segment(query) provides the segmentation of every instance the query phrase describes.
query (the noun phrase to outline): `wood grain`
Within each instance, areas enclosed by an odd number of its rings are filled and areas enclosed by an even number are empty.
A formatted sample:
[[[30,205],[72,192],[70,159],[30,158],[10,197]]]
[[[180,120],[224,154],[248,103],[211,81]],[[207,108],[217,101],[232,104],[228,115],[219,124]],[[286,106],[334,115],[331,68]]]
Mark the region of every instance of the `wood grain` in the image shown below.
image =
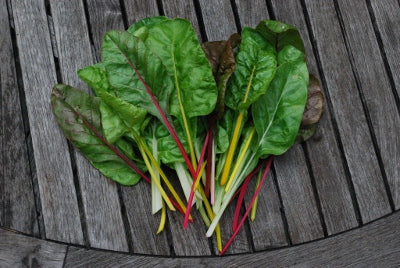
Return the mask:
[[[327,88],[340,135],[344,151],[354,187],[361,214],[362,220],[365,223],[373,220],[391,212],[382,177],[367,122],[359,95],[357,86],[346,49],[333,2],[326,2],[322,3],[313,1],[306,1],[306,7],[309,14],[319,14],[319,16],[311,16],[309,17],[324,74]]]
[[[378,34],[381,39],[382,43],[383,54],[390,69],[389,70],[393,82],[393,86],[397,93],[397,99],[399,98],[400,92],[400,33],[399,29],[400,21],[400,5],[396,0],[380,1],[371,0],[373,1],[369,1],[371,6],[375,24],[379,32]],[[398,173],[399,164],[394,164],[400,161],[397,156],[397,159],[388,160],[387,165],[393,163],[391,170],[387,168],[388,180],[394,203],[396,209],[400,209],[400,181]],[[398,123],[397,127],[386,129],[387,134],[395,132],[398,128]],[[392,147],[387,149],[391,152],[394,150],[399,149],[399,146],[391,145]],[[393,110],[390,114],[394,117],[398,117]],[[392,135],[392,138],[398,137],[398,135]],[[376,131],[384,131],[383,129],[379,129]],[[378,90],[383,85],[379,85]],[[389,141],[386,145],[390,146]],[[386,78],[378,78],[382,80]],[[390,91],[388,87],[386,91]],[[397,103],[399,108],[400,103]],[[387,118],[385,115],[383,118]],[[397,145],[399,144],[397,139]]]
[[[264,20],[269,18],[268,10],[266,5],[266,1],[259,0],[249,1],[235,0],[235,2],[240,20],[241,27],[245,27],[246,26],[255,28],[261,20]]]
[[[128,251],[128,247],[122,219],[116,183],[102,176],[99,171],[92,167],[89,162],[78,150],[74,150],[76,162],[78,179],[81,193],[84,214],[89,242],[92,247],[122,251]],[[77,70],[86,66],[94,63],[91,51],[89,40],[88,30],[85,19],[83,5],[81,1],[50,1],[58,50],[61,75],[64,83],[89,91],[83,82],[78,79]]]
[[[144,1],[136,0],[124,0],[125,11],[127,15],[127,17],[128,27],[139,20],[146,17],[159,15],[157,4],[157,0],[148,0]]]
[[[62,267],[66,253],[67,247],[68,246],[34,238],[19,234],[0,228],[0,266],[3,267]]]
[[[331,112],[325,103],[325,110],[315,134],[306,144],[306,146],[321,206],[323,216],[326,226],[328,235],[344,231],[356,227],[358,224],[346,175],[334,130],[332,125]],[[310,72],[318,77],[321,82],[315,57],[312,47],[301,5],[299,1],[282,2],[273,0],[272,3],[273,11],[277,19],[293,25],[298,28],[304,43],[307,57],[307,64]],[[326,91],[322,84],[322,91]]]
[[[22,109],[20,103],[20,97],[17,82],[15,65],[13,56],[14,56],[9,26],[9,18],[5,1],[0,3],[0,37],[0,61],[2,64],[0,68],[0,145],[0,188],[0,225],[33,235],[39,235],[36,209],[31,176],[28,158],[26,136],[24,130]]]
[[[202,15],[205,29],[207,36],[208,41],[215,41],[224,40],[228,39],[230,35],[237,32],[239,30],[236,28],[235,21],[233,11],[229,0],[199,0]]]
[[[57,81],[48,25],[44,1],[11,1],[12,5],[16,35],[27,108],[32,139],[34,157],[36,169],[46,235],[48,239],[78,244],[83,244],[83,237],[74,183],[70,157],[66,141],[55,121],[50,106],[50,96],[52,88]]]
[[[152,267],[156,266],[167,267],[281,267],[340,267],[344,266],[359,267],[396,267],[400,265],[400,213],[396,212],[395,214],[367,225],[361,228],[354,230],[326,239],[293,247],[270,251],[215,258],[200,257],[196,258],[168,258],[144,256],[132,256],[121,254],[82,249],[70,246],[65,261],[65,267],[90,266],[111,266],[115,265],[137,267]]]

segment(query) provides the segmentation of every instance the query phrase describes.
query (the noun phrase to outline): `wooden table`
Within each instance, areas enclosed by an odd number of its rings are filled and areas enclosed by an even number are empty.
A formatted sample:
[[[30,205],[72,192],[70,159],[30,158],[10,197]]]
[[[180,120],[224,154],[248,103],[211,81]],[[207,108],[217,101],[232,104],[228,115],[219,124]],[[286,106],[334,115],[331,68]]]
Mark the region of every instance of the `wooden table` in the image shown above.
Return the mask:
[[[391,266],[400,265],[400,77],[400,3],[396,0],[334,0],[330,1],[248,0],[153,0],[149,1],[109,0],[0,0],[0,95],[1,99],[0,158],[0,266],[66,266],[89,265],[112,266],[196,265],[209,266],[234,265],[309,266],[354,264],[362,266],[375,264]],[[168,212],[168,227],[161,235],[154,235],[160,218],[150,214],[150,187],[142,182],[134,187],[122,187],[103,177],[68,143],[56,124],[49,103],[52,86],[60,82],[87,89],[76,75],[76,70],[99,61],[102,38],[107,30],[125,28],[141,18],[159,14],[190,19],[201,40],[221,40],[245,26],[255,26],[260,20],[268,18],[280,20],[298,27],[305,42],[309,68],[321,80],[327,102],[325,112],[316,135],[305,144],[295,146],[284,155],[275,159],[273,170],[262,190],[256,222],[247,222],[224,258],[218,258],[214,239],[204,238],[205,226],[198,220],[187,230],[182,229],[182,216]],[[222,221],[224,241],[230,236],[230,222],[233,212],[231,207]]]

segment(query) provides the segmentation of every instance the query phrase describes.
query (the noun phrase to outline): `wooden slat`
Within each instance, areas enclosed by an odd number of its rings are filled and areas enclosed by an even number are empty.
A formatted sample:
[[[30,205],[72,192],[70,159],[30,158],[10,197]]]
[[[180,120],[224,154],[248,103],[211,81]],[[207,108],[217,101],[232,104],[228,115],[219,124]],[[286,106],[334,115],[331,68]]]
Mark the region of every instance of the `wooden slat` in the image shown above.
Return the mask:
[[[393,215],[352,231],[333,237],[311,243],[283,249],[249,254],[242,254],[234,256],[227,256],[220,258],[209,258],[205,257],[199,258],[161,258],[146,256],[132,256],[70,247],[66,256],[65,267],[90,266],[104,267],[116,265],[134,267],[151,267],[155,266],[170,267],[281,267],[340,267],[344,266],[359,267],[398,267],[400,263],[400,213],[398,212]]]
[[[236,5],[238,13],[240,19],[240,23],[242,27],[248,26],[249,27],[256,27],[261,20],[264,20],[269,18],[268,10],[266,5],[266,1],[258,0],[253,1],[249,1],[235,0]]]
[[[395,89],[397,90],[397,99],[400,94],[400,14],[400,5],[396,0],[380,1],[370,1],[377,28],[379,31],[379,35],[382,41],[385,57],[390,69]],[[392,169],[398,169],[396,170],[387,170],[388,176],[388,180],[394,203],[396,209],[400,209],[400,186],[398,170],[400,160],[397,155],[397,158],[390,161],[388,163],[393,163]],[[380,129],[377,131],[386,131],[388,134],[394,132],[399,128],[397,123],[397,127],[386,129]],[[397,139],[397,146],[393,144],[390,146],[388,142],[387,145],[391,148],[386,148],[390,151],[395,150],[399,150],[399,143]],[[382,84],[376,83],[379,84],[377,89],[381,88]],[[397,137],[399,136],[394,134],[392,138]],[[384,115],[381,119],[386,118]],[[393,117],[396,116],[392,114]]]
[[[0,267],[62,267],[66,253],[67,246],[30,237],[2,229],[0,229]]]
[[[132,237],[131,246],[133,252],[143,254],[169,255],[170,251],[167,239],[166,232],[157,235],[155,234],[159,223],[159,213],[156,215],[151,215],[151,191],[149,186],[145,182],[141,182],[137,185],[132,187],[121,187],[122,196],[129,224],[130,233]],[[120,7],[118,3],[114,3],[107,0],[102,1],[94,0],[88,0],[88,13],[90,20],[90,28],[95,48],[96,46],[97,57],[100,58],[100,50],[102,41],[105,33],[110,30],[115,29],[123,29],[124,27]]]
[[[192,1],[170,0],[162,0],[165,16],[172,18],[174,18],[179,17],[184,18],[190,21],[198,36],[199,40],[201,40],[200,28],[199,27],[198,20],[196,16],[195,8],[193,2],[194,1]]]
[[[279,157],[277,157],[274,164],[276,168],[277,179],[288,224],[289,232],[293,244],[301,243],[323,237],[323,231],[310,180],[310,178],[305,161],[304,153],[300,145],[296,145],[283,155]]]
[[[230,35],[238,31],[236,27],[232,8],[229,0],[199,0],[206,33],[209,41],[213,41],[224,40],[228,39]]]
[[[325,104],[325,110],[316,132],[313,137],[306,144],[320,202],[327,230],[328,235],[344,231],[357,226],[356,214],[353,205],[346,177],[334,131],[332,125],[330,111]],[[282,2],[283,1],[273,0],[272,5],[276,19],[292,25],[298,28],[304,42],[306,53],[309,72],[319,77],[319,73],[309,36],[301,5],[299,1]]]
[[[6,2],[3,0],[0,4],[0,36],[2,37],[0,41],[0,60],[1,64],[0,73],[0,120],[1,124],[0,131],[0,169],[0,194],[1,198],[0,219],[0,225],[5,226],[26,233],[34,235],[39,235],[39,233],[36,210],[26,144],[26,136],[24,132],[23,119],[23,115],[21,110],[20,99],[16,77],[15,67],[13,53]]]
[[[120,0],[107,0],[103,1],[93,0],[87,0],[87,12],[89,16],[91,33],[91,36],[93,40],[93,45],[95,49],[95,56],[99,62],[101,59],[101,46],[103,38],[107,31],[112,30],[123,30],[124,28],[122,17],[122,13],[120,4]]]
[[[309,17],[325,78],[327,86],[326,90],[329,91],[330,99],[343,145],[345,155],[352,179],[363,222],[368,222],[384,215],[388,214],[391,210],[386,193],[382,177],[373,145],[367,122],[359,95],[356,83],[346,49],[333,2],[322,2],[306,1],[308,14],[319,14]]]
[[[52,88],[57,81],[44,2],[40,1],[12,1],[12,5],[15,22],[15,27],[24,87],[35,161],[45,228],[47,238],[55,240],[79,244],[83,244],[83,237],[70,159],[66,140],[62,134],[52,114],[49,100]]]
[[[146,17],[159,15],[157,4],[157,0],[148,0],[144,1],[138,0],[124,0],[125,11],[127,15],[128,27],[139,20]]]
[[[116,250],[121,251],[128,251],[128,247],[122,219],[116,183],[115,183],[101,175],[99,171],[92,167],[87,159],[75,149],[74,149],[78,176],[89,242],[92,247]],[[94,63],[89,42],[88,30],[85,19],[82,1],[50,1],[51,10],[53,19],[59,58],[60,69],[62,77],[64,83],[88,90],[84,83],[78,79],[76,72],[79,69]]]

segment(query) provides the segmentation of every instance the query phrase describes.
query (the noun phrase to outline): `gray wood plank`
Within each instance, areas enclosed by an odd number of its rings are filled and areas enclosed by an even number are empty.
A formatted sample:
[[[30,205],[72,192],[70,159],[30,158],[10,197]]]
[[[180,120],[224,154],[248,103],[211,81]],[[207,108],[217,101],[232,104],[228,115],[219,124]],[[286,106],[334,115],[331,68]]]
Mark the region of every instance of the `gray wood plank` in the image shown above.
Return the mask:
[[[120,207],[116,183],[102,176],[99,171],[92,167],[89,162],[78,150],[74,150],[78,176],[89,242],[92,247],[122,251],[128,251],[128,247]],[[62,77],[64,83],[88,90],[84,83],[78,79],[76,72],[78,69],[94,63],[92,55],[82,1],[50,1],[51,10],[53,19],[59,58],[60,69]]]
[[[12,5],[15,22],[15,27],[20,59],[23,82],[24,87],[35,161],[45,229],[46,237],[53,240],[79,244],[83,244],[83,237],[74,183],[70,157],[66,141],[55,121],[51,109],[49,100],[53,85],[57,82],[54,62],[44,2],[40,1],[12,1]]]
[[[359,267],[398,267],[400,263],[400,213],[396,212],[395,214],[367,225],[361,228],[347,232],[343,234],[314,242],[292,247],[277,250],[231,256],[227,256],[220,258],[165,258],[145,256],[134,256],[70,247],[66,256],[65,267],[97,266],[106,267],[114,266],[147,267],[159,266],[164,267],[278,267],[340,267],[344,266]]]
[[[268,10],[266,5],[266,1],[259,0],[247,1],[239,0],[235,0],[236,5],[240,21],[242,27],[248,26],[249,27],[256,27],[261,20],[264,20],[269,18]]]
[[[159,15],[157,4],[157,0],[148,0],[144,1],[136,0],[124,0],[125,11],[127,15],[128,25],[128,27],[139,20],[146,17]]]
[[[313,192],[307,167],[305,164],[305,158],[304,153],[300,145],[297,145],[293,147],[283,155],[275,158],[274,165],[276,168],[277,179],[282,199],[285,214],[287,219],[290,237],[293,244],[296,244],[324,237],[323,236],[323,231],[319,216],[319,214]]]
[[[89,16],[90,26],[91,32],[91,36],[93,40],[93,45],[95,49],[95,56],[99,62],[101,58],[101,46],[103,38],[107,31],[112,30],[123,30],[124,28],[122,17],[122,13],[120,4],[120,0],[110,0],[106,1],[102,0],[101,1],[95,0],[87,0],[87,12]]]
[[[2,65],[0,69],[0,120],[1,124],[0,131],[0,170],[0,189],[1,203],[0,214],[0,225],[5,226],[26,233],[34,235],[39,235],[35,202],[27,150],[26,136],[24,132],[23,115],[21,110],[20,99],[16,77],[16,72],[13,53],[6,2],[2,1],[0,4],[0,36],[2,36],[0,43],[0,61]]]
[[[170,254],[170,247],[168,242],[166,233],[169,229],[165,229],[161,234],[156,234],[160,219],[160,212],[155,215],[151,215],[151,187],[146,182],[142,181],[133,187],[123,187],[122,191],[124,203],[126,208],[132,240],[132,245],[133,252],[141,254],[149,254],[169,256]],[[167,227],[169,224],[170,219],[167,219]]]
[[[0,267],[62,267],[68,246],[30,237],[0,228]]]
[[[288,245],[288,243],[284,227],[282,216],[282,212],[283,208],[281,206],[276,186],[273,180],[272,170],[266,179],[259,195],[256,217],[254,221],[249,220],[251,233],[255,251],[259,251],[271,248],[275,248]],[[249,185],[248,195],[247,193],[245,199],[246,204],[249,204],[256,187],[257,178],[253,178]]]
[[[332,124],[330,112],[326,104],[324,114],[321,119],[317,130],[313,137],[306,144],[313,174],[327,230],[327,234],[329,235],[344,231],[355,227],[358,225],[355,212],[339,150]],[[318,77],[318,69],[309,36],[301,5],[299,1],[295,1],[285,2],[273,0],[272,5],[276,19],[295,26],[299,29],[301,35],[304,42],[307,58],[308,67],[310,72]],[[323,91],[327,90],[323,88]]]
[[[179,17],[184,18],[190,21],[198,36],[199,40],[201,40],[200,28],[199,27],[198,20],[196,16],[195,8],[193,2],[193,1],[171,0],[164,0],[162,1],[163,5],[163,9],[165,14],[165,16],[173,18]]]
[[[315,38],[319,56],[324,73],[330,98],[343,145],[345,155],[352,179],[363,222],[368,222],[387,214],[391,211],[372,141],[365,115],[363,110],[356,83],[346,49],[333,2],[322,2],[306,1],[307,10],[309,14],[319,14],[314,16],[309,17],[311,25]]]
[[[379,35],[381,39],[386,59],[389,66],[392,77],[398,96],[400,95],[400,33],[399,29],[400,21],[400,9],[399,4],[396,0],[380,1],[371,0],[370,4],[372,8],[377,28],[379,31]],[[392,170],[387,170],[388,174],[388,180],[394,203],[396,209],[400,209],[400,184],[399,175]],[[396,132],[396,128],[386,130],[389,135],[392,131]],[[399,146],[393,146],[387,150],[398,149]],[[399,163],[399,158],[393,159],[393,163]],[[398,168],[398,164],[394,164],[392,168]],[[382,88],[381,84],[378,88]],[[397,137],[399,135],[392,135]],[[382,117],[386,119],[386,116]]]
[[[151,191],[149,186],[145,182],[141,182],[133,187],[121,187],[122,196],[125,207],[131,235],[132,236],[131,247],[135,253],[146,254],[165,255],[169,255],[170,251],[167,238],[165,231],[158,235],[155,234],[158,227],[160,217],[159,214],[155,215],[151,215]],[[100,58],[100,50],[102,41],[105,33],[110,30],[115,29],[124,29],[121,13],[118,3],[112,3],[109,1],[88,0],[88,12],[90,20],[90,27],[95,48],[96,46],[97,57]],[[109,22],[107,25],[104,21]]]
[[[229,0],[199,0],[206,33],[209,41],[227,40],[231,34],[235,33],[238,31],[236,27],[232,8]]]

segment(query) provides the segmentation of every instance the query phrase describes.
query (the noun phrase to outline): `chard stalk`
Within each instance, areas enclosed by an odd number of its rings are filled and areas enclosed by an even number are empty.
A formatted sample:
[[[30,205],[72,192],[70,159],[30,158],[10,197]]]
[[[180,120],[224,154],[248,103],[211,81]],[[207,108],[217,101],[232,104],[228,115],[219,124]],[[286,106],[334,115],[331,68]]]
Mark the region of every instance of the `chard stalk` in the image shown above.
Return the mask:
[[[270,169],[273,157],[270,157],[269,159],[261,180],[253,196],[245,213],[235,231],[220,253],[219,255],[222,256],[226,251],[229,247],[238,233],[243,224],[247,217],[250,212],[251,208],[253,205],[255,201],[256,197],[257,197],[266,178]]]
[[[250,217],[251,221],[254,221],[256,216],[256,214],[258,203],[259,195],[257,195],[257,196],[251,210]],[[262,174],[260,171],[257,178],[256,186],[255,187],[255,191],[259,185],[261,180]]]
[[[166,221],[166,207],[164,203],[164,202],[160,201],[162,202],[162,209],[160,223],[158,228],[157,233],[158,234],[164,230]]]

